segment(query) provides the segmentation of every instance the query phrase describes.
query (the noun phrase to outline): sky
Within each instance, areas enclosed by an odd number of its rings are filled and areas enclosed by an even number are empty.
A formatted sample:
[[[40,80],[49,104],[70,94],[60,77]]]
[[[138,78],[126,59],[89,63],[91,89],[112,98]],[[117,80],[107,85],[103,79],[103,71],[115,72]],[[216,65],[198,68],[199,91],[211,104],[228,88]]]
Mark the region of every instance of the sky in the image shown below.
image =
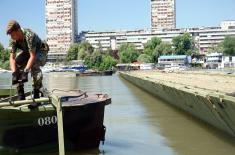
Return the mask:
[[[78,0],[78,32],[88,30],[99,31],[124,30],[143,29],[151,27],[150,8],[150,0]],[[224,20],[235,20],[235,0],[176,0],[176,27],[179,28],[200,27],[205,26],[219,26],[220,22]],[[7,47],[9,39],[5,32],[6,26],[9,20],[14,19],[18,21],[22,27],[31,29],[39,35],[42,39],[46,39],[45,18],[45,0],[0,0],[0,43]]]

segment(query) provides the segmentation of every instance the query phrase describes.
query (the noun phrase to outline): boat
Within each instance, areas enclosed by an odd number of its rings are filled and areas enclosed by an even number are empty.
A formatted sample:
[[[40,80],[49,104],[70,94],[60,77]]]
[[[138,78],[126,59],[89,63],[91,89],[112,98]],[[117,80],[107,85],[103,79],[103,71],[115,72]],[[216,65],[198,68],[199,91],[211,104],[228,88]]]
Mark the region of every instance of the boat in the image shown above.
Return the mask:
[[[104,76],[111,76],[113,74],[113,70],[107,70],[105,71],[101,71],[100,74]]]
[[[0,89],[0,99],[3,98],[8,97],[10,95],[15,95],[16,93],[16,89],[12,88],[6,88],[8,87],[3,88],[5,87],[3,86],[0,87],[4,87]]]
[[[27,94],[28,96],[26,100],[20,101],[15,101],[16,96],[0,100],[0,146],[12,150],[17,150],[17,152],[40,151],[45,150],[47,151],[49,146],[53,146],[48,149],[58,148],[58,137],[59,139],[59,145],[61,136],[57,136],[60,134],[58,109],[62,111],[63,114],[61,118],[62,124],[62,137],[65,149],[65,150],[72,149],[78,150],[82,149],[99,148],[100,142],[105,140],[105,127],[103,124],[105,106],[111,103],[111,98],[106,94],[93,94],[77,90],[69,91],[55,90],[51,93],[47,93],[46,97],[42,97],[38,99],[32,99],[29,91]],[[29,104],[33,102],[39,102],[40,105],[34,108],[30,108]],[[57,100],[52,96],[58,96]],[[55,100],[57,102],[55,107]]]
[[[75,65],[73,66],[67,66],[62,68],[62,70],[66,72],[66,71],[69,72],[85,72],[87,70],[87,66],[81,65]]]
[[[88,70],[84,72],[82,72],[76,73],[76,76],[111,76],[113,74],[113,70],[102,71]]]

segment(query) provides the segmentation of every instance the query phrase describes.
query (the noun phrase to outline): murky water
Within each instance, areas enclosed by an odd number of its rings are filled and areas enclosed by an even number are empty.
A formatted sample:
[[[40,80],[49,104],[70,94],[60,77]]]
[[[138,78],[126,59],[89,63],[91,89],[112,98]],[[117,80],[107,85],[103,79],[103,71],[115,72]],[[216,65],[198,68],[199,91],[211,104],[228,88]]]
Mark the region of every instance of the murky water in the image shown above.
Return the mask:
[[[99,92],[109,94],[112,98],[112,104],[107,106],[105,110],[105,119],[104,123],[107,129],[106,138],[104,145],[101,144],[98,150],[88,150],[80,152],[66,152],[66,155],[99,155],[154,155],[154,154],[163,155],[235,155],[235,139],[213,128],[198,120],[157,98],[143,91],[122,79],[118,75],[108,76],[99,76],[77,77],[72,74],[57,73],[57,74],[54,73],[44,78],[44,84],[49,90],[56,89],[79,89],[91,92]],[[0,86],[9,82],[8,75],[0,75]],[[30,83],[26,88],[31,89]],[[7,155],[12,153],[0,153],[1,154]],[[55,155],[59,153],[52,153],[49,155]]]

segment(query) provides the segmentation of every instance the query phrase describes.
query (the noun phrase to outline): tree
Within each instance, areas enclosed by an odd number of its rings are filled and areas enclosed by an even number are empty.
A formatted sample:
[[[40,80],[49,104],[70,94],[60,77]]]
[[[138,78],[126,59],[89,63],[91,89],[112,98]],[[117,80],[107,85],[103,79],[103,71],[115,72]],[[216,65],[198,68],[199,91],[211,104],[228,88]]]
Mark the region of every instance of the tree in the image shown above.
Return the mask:
[[[218,44],[216,42],[212,44],[206,51],[206,53],[211,53],[218,52],[222,52],[223,50],[223,43],[222,42]]]
[[[82,60],[83,60],[87,57],[91,55],[94,51],[94,49],[91,44],[87,41],[82,41],[79,45],[77,59]]]
[[[134,45],[134,44],[129,43],[126,43],[122,44],[119,48],[118,53],[119,57],[119,61],[122,63],[131,63],[137,60],[138,57],[140,53],[137,51]]]
[[[83,60],[90,54],[86,53],[86,51],[84,49],[79,49],[79,51],[77,55],[77,60]]]
[[[99,70],[103,70],[101,71],[107,70],[111,70],[113,66],[115,66],[117,64],[117,60],[112,57],[109,55],[103,55],[103,60],[101,64],[100,65]]]
[[[160,55],[172,55],[174,51],[173,52],[172,45],[170,43],[166,42],[161,42],[155,49],[155,51],[158,58]]]
[[[3,50],[1,52],[1,60],[4,62],[9,60],[10,55],[10,51],[7,49]]]
[[[155,56],[154,58],[154,62],[157,62],[158,61],[158,57],[162,55],[170,55],[174,53],[173,51],[174,51],[172,48],[170,43],[164,42],[162,42],[158,45],[157,45],[154,51],[153,55]]]
[[[150,38],[152,39],[148,41],[145,45],[145,49],[155,50],[154,49],[163,41],[161,39],[157,37],[152,37],[154,38]],[[148,54],[150,53],[145,53]]]
[[[0,62],[0,68],[6,69],[9,70],[10,69],[10,65],[9,60],[8,60],[4,62]]]
[[[145,54],[143,54],[139,55],[140,56],[136,59],[140,62],[149,63],[151,62],[151,57],[149,55]]]
[[[115,59],[119,59],[118,54],[118,50],[112,50],[110,46],[107,50],[107,53],[112,57]]]
[[[149,55],[151,58],[151,62],[156,62],[157,58],[158,53],[157,55],[156,51],[156,47],[162,43],[162,40],[160,38],[154,37],[145,44],[144,53],[145,54]]]
[[[94,50],[94,49],[90,43],[86,41],[82,41],[81,43],[75,43],[70,46],[68,53],[66,57],[67,60],[84,60],[85,58],[86,57],[92,54]]]
[[[4,50],[4,48],[2,44],[0,42],[0,51]]]
[[[89,68],[98,69],[100,65],[102,62],[102,55],[100,51],[99,50],[95,50],[91,55],[86,57],[85,59],[85,63],[88,67]]]
[[[174,49],[175,49],[175,54],[178,55],[191,55],[192,52],[194,48],[194,44],[193,39],[189,33],[183,33],[185,34],[174,37],[172,41]]]
[[[10,68],[9,61],[10,51],[8,49],[4,49],[3,45],[0,43],[0,68],[9,69]]]
[[[77,60],[78,52],[79,44],[77,43],[75,43],[71,45],[68,51],[68,53],[66,57],[66,60],[69,60],[67,61],[72,60]]]
[[[4,52],[4,48],[2,44],[0,42],[0,59],[2,62]]]
[[[82,41],[79,46],[79,51],[82,50],[83,50],[88,54],[92,54],[94,50],[94,49],[91,44],[87,41]]]
[[[235,54],[235,36],[226,36],[223,42],[222,43],[224,51],[223,49],[224,56],[225,55],[234,56]]]

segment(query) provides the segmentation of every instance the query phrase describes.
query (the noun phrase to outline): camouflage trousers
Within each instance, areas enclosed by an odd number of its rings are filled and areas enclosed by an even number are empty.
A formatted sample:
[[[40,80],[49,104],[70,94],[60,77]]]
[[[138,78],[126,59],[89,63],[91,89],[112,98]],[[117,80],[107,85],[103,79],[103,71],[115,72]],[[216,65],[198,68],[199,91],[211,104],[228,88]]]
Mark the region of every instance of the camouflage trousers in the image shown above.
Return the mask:
[[[35,89],[39,89],[43,86],[42,83],[43,77],[42,72],[40,68],[41,65],[42,67],[42,64],[38,55],[36,53],[36,59],[32,67],[31,68],[31,75],[33,84],[33,88]],[[17,72],[22,72],[25,68],[29,59],[30,55],[29,52],[21,52],[16,56],[15,61],[16,59],[16,68]],[[23,85],[23,83],[19,83],[17,87],[19,87],[19,86]]]

